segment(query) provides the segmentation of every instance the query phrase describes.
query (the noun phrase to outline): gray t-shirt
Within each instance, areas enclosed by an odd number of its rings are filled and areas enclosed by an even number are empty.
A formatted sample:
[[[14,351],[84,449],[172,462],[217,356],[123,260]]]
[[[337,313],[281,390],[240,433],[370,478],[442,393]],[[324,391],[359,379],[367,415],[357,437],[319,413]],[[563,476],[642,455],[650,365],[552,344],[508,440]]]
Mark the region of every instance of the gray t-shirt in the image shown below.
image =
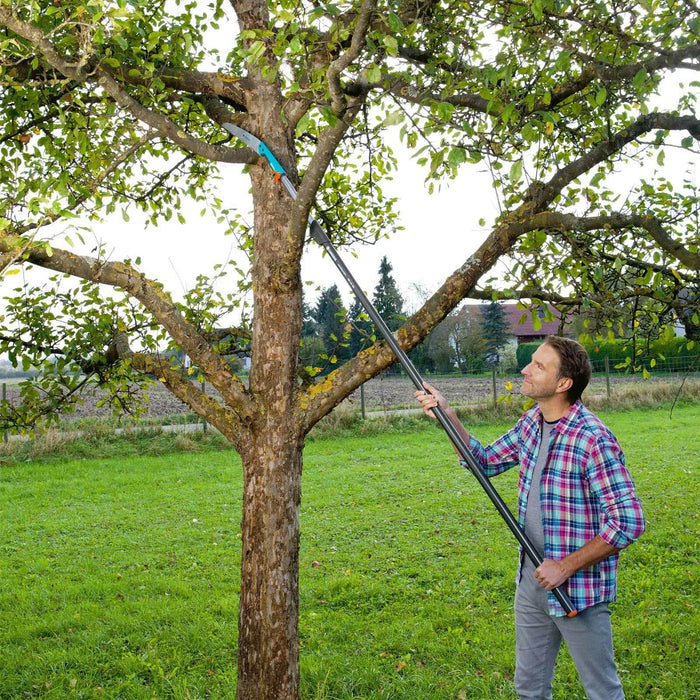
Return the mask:
[[[551,422],[543,421],[542,437],[536,463],[533,471],[532,480],[528,497],[525,517],[524,530],[526,535],[537,550],[544,556],[544,535],[540,494],[540,489],[542,474],[547,462],[549,448],[550,436],[558,421]],[[534,576],[535,567],[527,555],[525,555],[521,572],[521,583],[533,583],[539,587]]]

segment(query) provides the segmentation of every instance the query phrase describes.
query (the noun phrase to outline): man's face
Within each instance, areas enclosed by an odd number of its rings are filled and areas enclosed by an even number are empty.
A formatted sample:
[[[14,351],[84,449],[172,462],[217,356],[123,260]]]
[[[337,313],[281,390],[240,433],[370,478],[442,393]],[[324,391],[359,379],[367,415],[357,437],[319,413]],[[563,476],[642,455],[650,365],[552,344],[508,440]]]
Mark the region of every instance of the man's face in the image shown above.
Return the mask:
[[[560,359],[555,349],[549,345],[545,343],[535,351],[530,362],[521,372],[524,378],[520,393],[530,398],[537,400],[549,398],[555,395],[562,385],[563,380],[559,379]]]

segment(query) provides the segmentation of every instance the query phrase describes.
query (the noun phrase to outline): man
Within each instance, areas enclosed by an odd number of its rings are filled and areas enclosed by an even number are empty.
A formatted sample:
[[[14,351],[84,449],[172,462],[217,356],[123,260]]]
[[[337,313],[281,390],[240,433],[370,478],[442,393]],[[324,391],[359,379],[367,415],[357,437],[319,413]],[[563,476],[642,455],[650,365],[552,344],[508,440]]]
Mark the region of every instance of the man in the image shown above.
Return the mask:
[[[532,355],[532,361],[523,370],[522,394],[538,402],[504,435],[486,448],[469,434],[443,396],[430,385],[415,394],[428,416],[438,403],[463,438],[489,478],[519,464],[518,520],[529,538],[545,559],[537,569],[521,552],[515,601],[516,659],[515,687],[521,699],[551,700],[555,662],[562,639],[566,642],[589,700],[619,700],[625,698],[613,658],[609,603],[616,598],[618,552],[636,540],[645,531],[644,515],[618,442],[610,430],[579,401],[591,377],[591,364],[585,349],[575,341],[552,335]],[[569,619],[550,590],[563,585],[579,614]]]

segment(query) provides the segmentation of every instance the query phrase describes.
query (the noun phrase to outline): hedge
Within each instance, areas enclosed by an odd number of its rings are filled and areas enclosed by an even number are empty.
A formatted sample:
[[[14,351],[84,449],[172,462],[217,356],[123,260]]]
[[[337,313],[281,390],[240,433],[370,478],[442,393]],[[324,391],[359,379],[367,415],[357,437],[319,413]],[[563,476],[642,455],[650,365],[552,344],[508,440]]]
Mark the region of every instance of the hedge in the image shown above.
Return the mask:
[[[698,357],[698,346],[691,343],[685,338],[662,338],[651,342],[648,354],[643,346],[641,355],[637,350],[636,369],[668,372],[694,370],[700,371],[700,361]],[[594,340],[583,343],[590,356],[595,371],[604,371],[606,358],[609,359],[610,371],[628,371],[628,358],[631,358],[632,346],[630,340],[616,339],[597,342]],[[519,370],[531,362],[532,355],[541,344],[540,342],[531,342],[518,345],[516,354]]]

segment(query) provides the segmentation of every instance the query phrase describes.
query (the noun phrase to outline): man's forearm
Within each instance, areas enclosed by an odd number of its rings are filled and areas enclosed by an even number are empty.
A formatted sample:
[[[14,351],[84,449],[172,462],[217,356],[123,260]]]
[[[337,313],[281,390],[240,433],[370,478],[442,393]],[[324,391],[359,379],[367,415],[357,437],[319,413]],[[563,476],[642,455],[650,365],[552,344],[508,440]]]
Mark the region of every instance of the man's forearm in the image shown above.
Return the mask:
[[[617,553],[618,549],[607,543],[598,535],[586,543],[580,548],[561,560],[552,560],[546,559],[535,572],[535,576],[541,585],[549,591],[561,585],[576,572],[589,567]]]

